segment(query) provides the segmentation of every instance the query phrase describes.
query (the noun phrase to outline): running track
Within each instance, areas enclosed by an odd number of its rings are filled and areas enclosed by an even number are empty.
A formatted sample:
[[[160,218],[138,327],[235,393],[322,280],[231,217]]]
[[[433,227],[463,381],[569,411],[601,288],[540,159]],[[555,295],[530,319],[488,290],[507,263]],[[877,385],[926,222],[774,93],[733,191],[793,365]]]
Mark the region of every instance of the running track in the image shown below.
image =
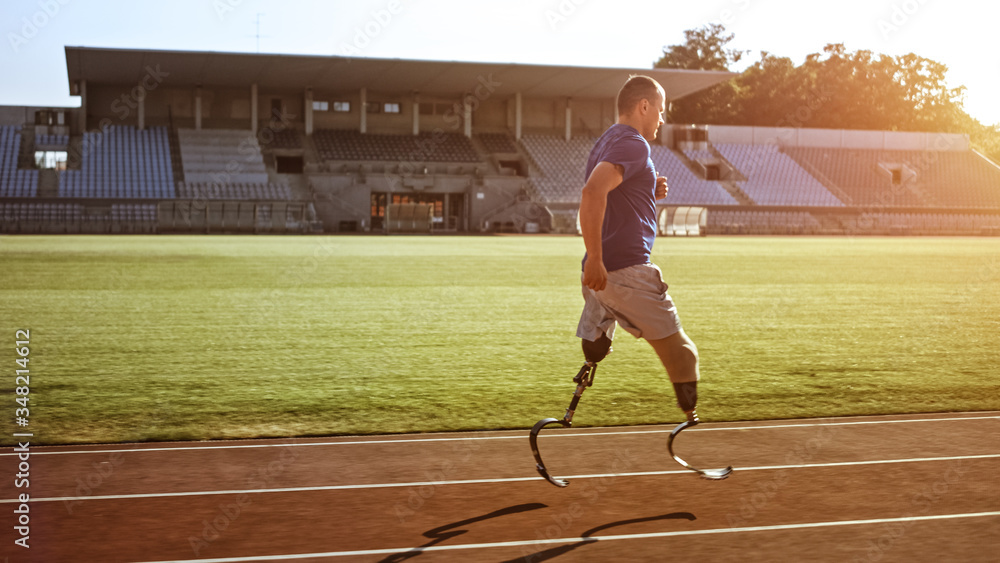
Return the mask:
[[[274,440],[30,448],[30,550],[15,546],[11,530],[15,516],[13,477],[18,459],[10,449],[0,454],[0,464],[10,476],[1,485],[5,562],[288,561],[344,562],[365,561],[667,561],[1000,561],[1000,412],[983,412],[700,425],[679,435],[674,448],[691,463],[706,467],[735,466],[731,479],[715,482],[703,480],[672,462],[663,446],[671,427],[546,429],[539,443],[552,474],[570,479],[570,487],[560,490],[536,476],[525,431]]]

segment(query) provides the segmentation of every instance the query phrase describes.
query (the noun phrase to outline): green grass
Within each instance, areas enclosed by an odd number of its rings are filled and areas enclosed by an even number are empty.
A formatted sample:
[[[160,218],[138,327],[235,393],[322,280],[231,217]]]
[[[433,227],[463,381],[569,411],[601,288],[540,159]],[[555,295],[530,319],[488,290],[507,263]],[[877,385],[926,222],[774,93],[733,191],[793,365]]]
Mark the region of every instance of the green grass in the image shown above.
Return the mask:
[[[105,442],[531,427],[537,419],[564,413],[582,357],[574,332],[580,309],[579,266],[583,243],[578,237],[0,237],[0,333],[8,339],[0,358],[14,374],[14,330],[31,329],[30,429],[39,443]],[[685,326],[701,351],[703,379],[699,411],[707,421],[889,413],[1000,409],[1000,240],[971,238],[711,238],[658,240],[654,261],[662,267]],[[574,420],[577,425],[617,425],[680,421],[671,387],[649,346],[619,330],[614,353],[604,361]],[[5,444],[15,431],[13,375],[3,380]]]

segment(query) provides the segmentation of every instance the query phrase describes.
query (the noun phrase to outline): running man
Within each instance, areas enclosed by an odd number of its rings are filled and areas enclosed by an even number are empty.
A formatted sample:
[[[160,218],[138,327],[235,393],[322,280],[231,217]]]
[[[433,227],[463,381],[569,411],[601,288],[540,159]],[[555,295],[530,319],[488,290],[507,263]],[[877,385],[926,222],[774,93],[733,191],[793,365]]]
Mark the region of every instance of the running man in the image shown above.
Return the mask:
[[[667,196],[667,179],[656,174],[649,145],[664,122],[665,94],[662,86],[650,77],[638,75],[629,78],[617,95],[618,120],[596,142],[589,156],[579,213],[586,254],[583,261],[582,281],[585,304],[577,330],[588,362],[599,362],[609,351],[617,324],[637,338],[643,338],[653,347],[673,384],[679,405],[690,420],[697,420],[695,412],[699,371],[697,347],[684,332],[659,268],[649,261],[656,233],[656,200]]]

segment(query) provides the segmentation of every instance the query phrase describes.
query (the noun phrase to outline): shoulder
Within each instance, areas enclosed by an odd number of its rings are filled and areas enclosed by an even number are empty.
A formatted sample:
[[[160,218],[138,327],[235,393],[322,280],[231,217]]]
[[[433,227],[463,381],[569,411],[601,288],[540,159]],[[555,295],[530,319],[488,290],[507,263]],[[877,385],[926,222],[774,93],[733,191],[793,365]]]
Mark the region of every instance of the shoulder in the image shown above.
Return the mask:
[[[605,134],[608,138],[609,144],[613,145],[617,148],[633,151],[643,151],[648,152],[650,149],[648,142],[640,133],[630,126],[620,124],[616,124],[607,130]]]

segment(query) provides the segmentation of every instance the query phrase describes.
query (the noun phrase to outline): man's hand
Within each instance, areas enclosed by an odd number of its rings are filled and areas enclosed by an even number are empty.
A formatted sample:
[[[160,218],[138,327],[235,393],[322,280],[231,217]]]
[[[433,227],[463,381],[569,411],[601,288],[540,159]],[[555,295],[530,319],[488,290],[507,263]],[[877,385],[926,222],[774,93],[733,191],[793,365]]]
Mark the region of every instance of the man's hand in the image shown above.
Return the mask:
[[[608,273],[601,259],[594,259],[588,256],[584,264],[582,281],[583,285],[595,291],[603,291],[606,287]]]
[[[662,199],[666,197],[668,191],[667,178],[663,176],[658,176],[656,182],[655,195],[655,199],[658,200]]]

